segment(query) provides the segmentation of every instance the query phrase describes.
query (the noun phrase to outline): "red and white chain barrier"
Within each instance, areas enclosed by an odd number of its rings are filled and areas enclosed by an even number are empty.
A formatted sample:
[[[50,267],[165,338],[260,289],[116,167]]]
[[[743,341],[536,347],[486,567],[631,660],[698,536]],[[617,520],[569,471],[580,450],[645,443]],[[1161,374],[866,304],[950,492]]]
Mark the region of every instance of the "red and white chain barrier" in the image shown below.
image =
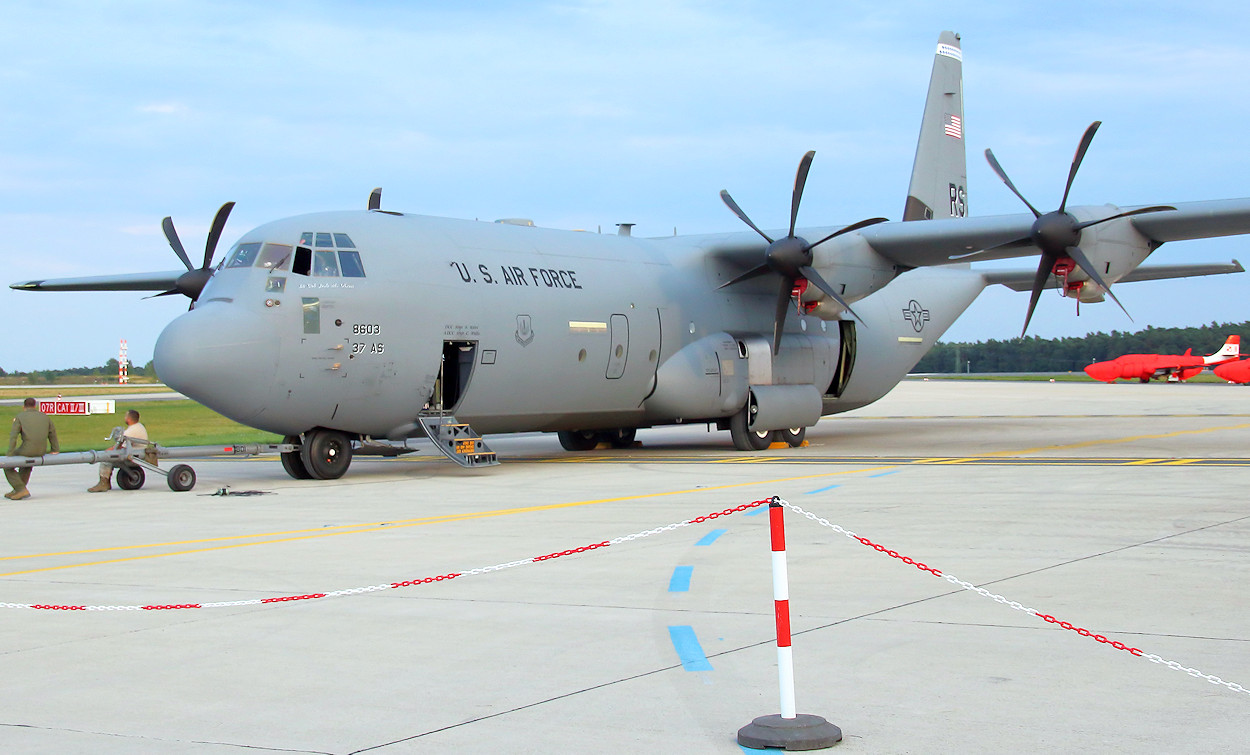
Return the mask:
[[[827,527],[864,545],[958,586],[1016,610],[1030,614],[1040,619],[1130,654],[1207,681],[1213,684],[1224,686],[1235,692],[1250,694],[1250,690],[1240,685],[1163,658],[1157,655],[1145,653],[1141,650],[1104,636],[1028,607],[936,569],[843,528],[780,498],[775,498],[779,504],[822,526]]]
[[[1004,605],[1130,654],[1244,694],[1250,694],[1250,690],[1240,685],[1143,651],[1025,606],[898,553],[777,497],[771,497],[656,528],[571,549],[475,569],[363,587],[305,594],[243,600],[196,603],[139,605],[87,605],[0,603],[0,609],[23,609],[57,611],[141,611],[203,609],[296,602],[361,594],[428,584],[500,571],[591,551],[710,521],[761,506],[776,503],[820,525],[831,529],[877,551],[953,584]]]
[[[490,566],[457,572],[355,588],[306,594],[219,602],[142,605],[94,605],[28,604],[0,602],[0,608],[60,611],[139,611],[202,609],[282,603],[346,596],[421,585],[495,572],[587,552],[659,534],[680,528],[710,521],[771,503],[773,499],[764,499],[664,526],[576,548]]]

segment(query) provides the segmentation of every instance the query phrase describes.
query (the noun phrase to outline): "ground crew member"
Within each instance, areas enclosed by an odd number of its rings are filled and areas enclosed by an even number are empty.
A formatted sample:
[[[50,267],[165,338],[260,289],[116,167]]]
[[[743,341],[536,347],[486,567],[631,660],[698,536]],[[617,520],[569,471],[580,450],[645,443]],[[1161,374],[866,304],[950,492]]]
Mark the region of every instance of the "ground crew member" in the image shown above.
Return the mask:
[[[148,436],[145,426],[139,422],[140,416],[139,412],[135,410],[129,410],[126,414],[124,419],[126,426],[121,439],[114,448],[132,450],[136,447],[147,446]],[[114,466],[111,462],[100,462],[99,467],[99,482],[87,490],[92,493],[103,492],[111,490],[111,478]]]
[[[25,398],[24,409],[14,418],[9,441],[7,456],[17,455],[30,457],[43,456],[47,451],[49,445],[53,454],[59,453],[59,443],[54,425],[50,418],[39,409],[35,398]],[[31,497],[27,487],[32,467],[23,467],[19,469],[5,469],[5,475],[13,490],[4,497],[13,500],[20,500]],[[18,444],[19,436],[21,440],[20,448]]]

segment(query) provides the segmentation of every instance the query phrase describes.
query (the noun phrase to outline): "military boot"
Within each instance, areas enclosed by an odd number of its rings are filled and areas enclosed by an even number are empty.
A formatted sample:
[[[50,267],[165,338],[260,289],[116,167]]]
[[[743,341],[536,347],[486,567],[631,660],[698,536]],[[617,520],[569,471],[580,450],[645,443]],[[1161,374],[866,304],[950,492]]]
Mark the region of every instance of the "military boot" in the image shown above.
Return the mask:
[[[94,486],[87,488],[88,492],[94,493],[110,491],[111,489],[111,472],[109,476],[101,476],[98,483]]]

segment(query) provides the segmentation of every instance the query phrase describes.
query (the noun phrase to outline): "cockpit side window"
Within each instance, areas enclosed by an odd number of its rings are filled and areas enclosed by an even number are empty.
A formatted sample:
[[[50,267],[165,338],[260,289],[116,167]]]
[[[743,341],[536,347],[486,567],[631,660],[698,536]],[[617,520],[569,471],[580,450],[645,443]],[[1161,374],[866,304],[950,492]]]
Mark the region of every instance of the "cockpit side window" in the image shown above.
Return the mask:
[[[356,277],[360,278],[365,277],[365,272],[363,268],[359,252],[353,251],[340,251],[339,256],[343,277]]]
[[[288,270],[291,260],[293,247],[285,244],[265,243],[262,248],[257,260],[257,266],[268,270]]]
[[[356,248],[355,245],[347,234],[343,233],[334,233],[335,246],[341,249],[347,248],[348,249],[352,249]]]
[[[252,266],[256,259],[261,243],[257,242],[242,243],[237,246],[228,259],[226,266],[227,268],[248,267]]]
[[[292,271],[295,274],[307,276],[311,273],[312,259],[312,250],[306,247],[301,246],[296,248]]]

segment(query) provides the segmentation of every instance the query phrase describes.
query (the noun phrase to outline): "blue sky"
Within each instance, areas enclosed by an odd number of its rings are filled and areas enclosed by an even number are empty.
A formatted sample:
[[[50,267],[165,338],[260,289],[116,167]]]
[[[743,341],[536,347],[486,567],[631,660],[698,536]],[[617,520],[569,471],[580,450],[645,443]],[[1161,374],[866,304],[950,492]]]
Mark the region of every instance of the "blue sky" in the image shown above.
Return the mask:
[[[741,230],[716,194],[724,187],[764,226],[784,226],[795,166],[804,150],[817,150],[800,222],[812,226],[901,214],[934,47],[943,28],[963,35],[970,211],[985,216],[1024,209],[987,168],[980,154],[990,146],[1026,196],[1044,210],[1057,205],[1076,142],[1091,120],[1104,122],[1073,189],[1072,203],[1128,205],[1250,196],[1250,44],[1250,7],[1240,3],[1015,3],[663,1],[444,4],[415,2],[9,2],[0,5],[0,27],[9,31],[0,65],[0,221],[4,281],[179,268],[158,226],[170,214],[194,259],[218,205],[237,201],[219,251],[251,227],[289,214],[364,206],[370,188],[384,186],[384,208],[464,218],[528,217],[547,227],[593,229],[633,221],[639,236]],[[127,337],[133,361],[146,362],[162,326],[186,308],[183,297],[143,300],[141,293],[39,294],[0,289],[0,315],[13,333],[0,351],[0,368],[28,370],[103,363]],[[1045,337],[1246,319],[1250,276],[1117,286],[1134,323],[1110,303],[1081,308],[1051,293],[1043,297],[1029,333]],[[994,286],[955,324],[944,340],[1010,339],[1019,333],[1028,296]],[[1250,261],[1250,239],[1234,238],[1164,245],[1153,262]]]

